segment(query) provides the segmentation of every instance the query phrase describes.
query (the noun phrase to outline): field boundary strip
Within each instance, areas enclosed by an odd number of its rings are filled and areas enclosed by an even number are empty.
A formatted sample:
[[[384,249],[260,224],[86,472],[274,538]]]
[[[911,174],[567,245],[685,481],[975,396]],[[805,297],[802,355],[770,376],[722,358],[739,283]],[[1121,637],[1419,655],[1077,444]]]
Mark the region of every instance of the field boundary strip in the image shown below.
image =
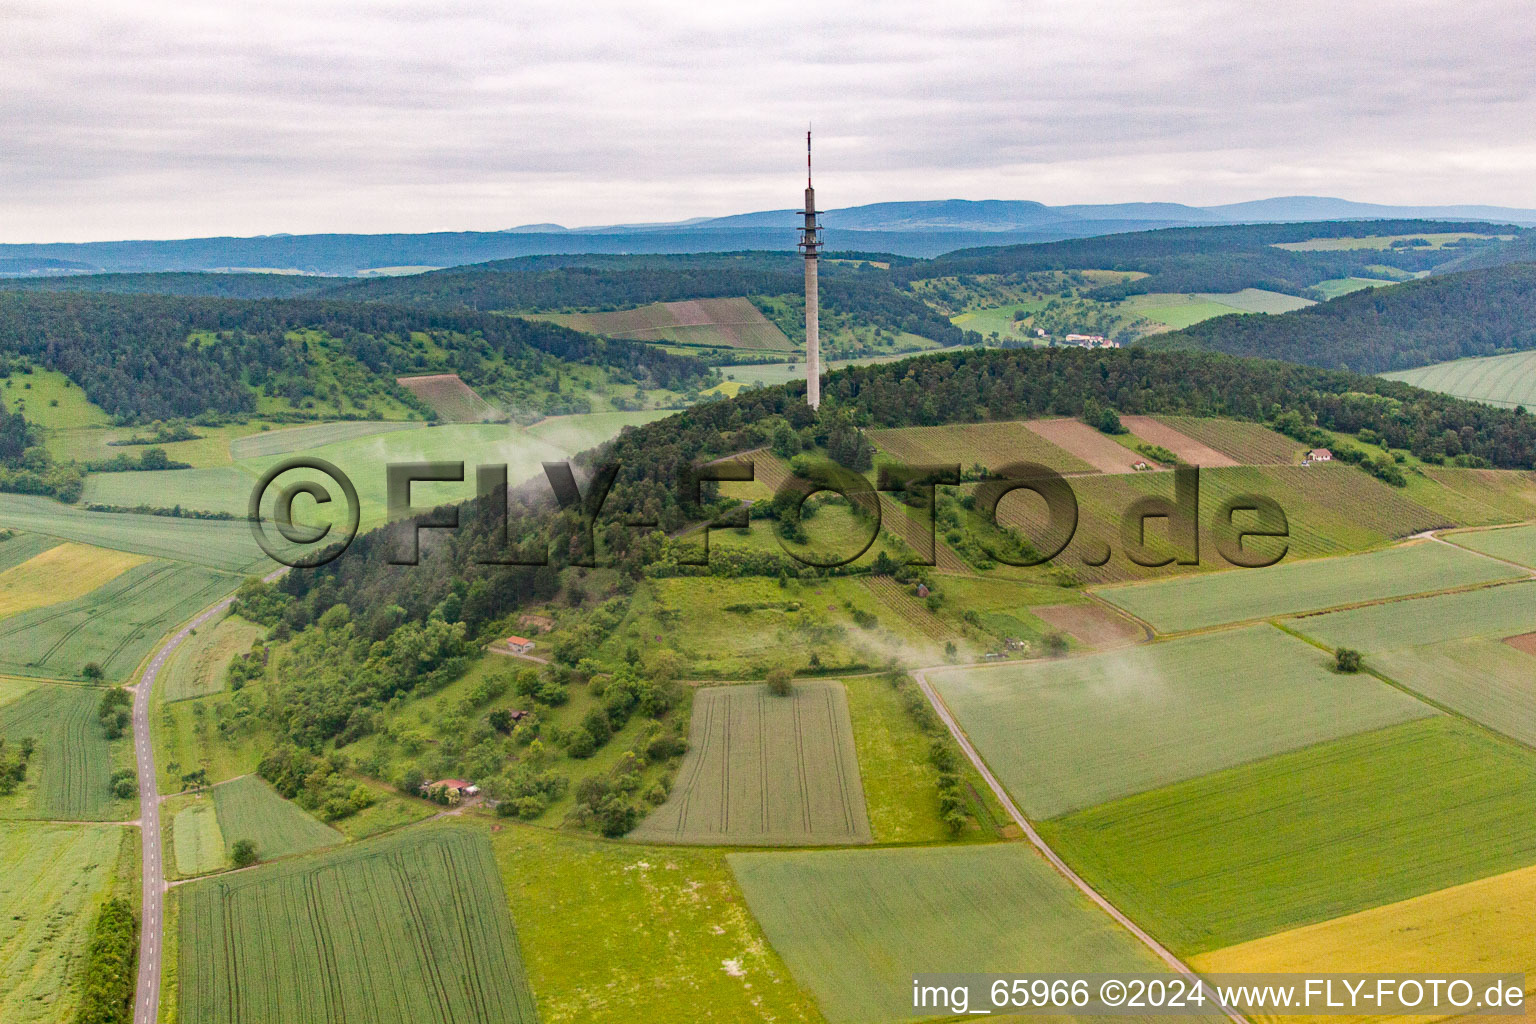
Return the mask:
[[[1250,1024],[1240,1013],[1224,1005],[1206,982],[1186,963],[1133,921],[1079,875],[1045,841],[1015,803],[966,736],[924,674],[926,670],[918,669],[911,673],[938,715],[1010,817],[1019,827],[1030,844],[1064,877],[1084,895],[1130,933],[1163,962],[1175,971],[1201,987],[1213,1004],[1234,1024]]]

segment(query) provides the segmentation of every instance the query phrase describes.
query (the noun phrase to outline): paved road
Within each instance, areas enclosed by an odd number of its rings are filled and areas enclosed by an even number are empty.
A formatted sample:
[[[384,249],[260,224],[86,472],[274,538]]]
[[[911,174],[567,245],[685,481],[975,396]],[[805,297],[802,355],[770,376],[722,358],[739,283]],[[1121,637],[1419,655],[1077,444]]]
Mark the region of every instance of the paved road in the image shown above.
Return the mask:
[[[1234,1024],[1248,1024],[1247,1020],[1239,1013],[1222,1005],[1214,992],[1192,969],[1095,890],[1079,875],[1043,840],[986,765],[925,676],[926,669],[913,670],[912,674],[938,715],[1009,815],[1020,828],[1033,846],[1070,882],[1172,969],[1201,985],[1214,1006],[1219,1007]]]
[[[150,697],[155,681],[169,656],[195,629],[226,610],[232,602],[232,596],[205,611],[174,635],[158,650],[135,688],[133,711],[133,727],[141,808],[142,860],[142,918],[134,1022],[138,1024],[154,1024],[157,1018],[162,964],[162,935],[165,886],[158,792],[149,722]]]

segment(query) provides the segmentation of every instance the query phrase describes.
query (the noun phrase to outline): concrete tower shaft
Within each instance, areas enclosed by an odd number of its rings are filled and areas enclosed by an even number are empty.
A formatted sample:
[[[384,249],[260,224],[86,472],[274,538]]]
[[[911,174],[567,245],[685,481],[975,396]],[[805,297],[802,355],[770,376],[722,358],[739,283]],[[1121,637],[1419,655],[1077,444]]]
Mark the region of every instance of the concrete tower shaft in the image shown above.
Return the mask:
[[[822,243],[821,231],[811,178],[811,132],[807,131],[807,185],[805,191],[804,221],[801,227],[798,247],[804,258],[805,275],[806,349],[807,401],[812,409],[818,409],[820,401],[819,315],[818,294],[818,264]]]

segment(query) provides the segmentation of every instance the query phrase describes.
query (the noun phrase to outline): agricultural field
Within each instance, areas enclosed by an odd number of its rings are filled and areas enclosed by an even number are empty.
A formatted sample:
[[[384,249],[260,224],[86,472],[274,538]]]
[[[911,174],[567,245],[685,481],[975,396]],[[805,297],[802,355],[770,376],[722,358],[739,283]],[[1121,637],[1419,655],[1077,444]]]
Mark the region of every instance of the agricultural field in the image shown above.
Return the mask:
[[[1074,419],[1028,420],[1023,426],[1049,443],[1064,449],[1074,457],[1087,463],[1094,469],[1103,473],[1131,473],[1135,463],[1148,461],[1141,456],[1079,420]]]
[[[74,1020],[80,998],[78,968],[89,944],[95,909],[112,887],[126,829],[116,826],[101,826],[5,823],[0,850],[0,919],[7,923],[0,931],[0,1018],[10,1024],[55,1024]]]
[[[136,801],[113,799],[109,781],[115,767],[131,767],[128,737],[109,742],[98,720],[98,706],[103,690],[96,687],[44,683],[0,707],[0,733],[10,745],[31,736],[37,747],[28,766],[27,778],[13,796],[0,797],[0,817],[81,820],[115,820],[130,817]]]
[[[1536,933],[1523,909],[1536,903],[1536,868],[1525,868],[1195,956],[1192,966],[1205,973],[1359,973],[1522,972],[1536,975]],[[1536,985],[1528,982],[1528,998]]]
[[[1140,316],[1157,324],[1176,330],[1185,328],[1216,317],[1249,312],[1213,298],[1192,294],[1168,294],[1154,293],[1136,296],[1123,304]]]
[[[1199,299],[1222,304],[1241,312],[1269,314],[1277,314],[1294,311],[1315,304],[1312,300],[1293,295],[1256,288],[1247,288],[1240,291],[1231,293],[1196,293]]]
[[[763,684],[700,689],[694,696],[688,749],[667,801],[630,833],[639,842],[745,846],[868,843],[871,836],[845,694],[840,682],[797,682],[790,697],[774,697]]]
[[[596,447],[621,433],[625,427],[643,425],[676,414],[668,410],[646,410],[648,411],[605,412],[548,417],[524,428],[526,434],[570,454],[575,454]]]
[[[382,433],[421,428],[426,425],[418,421],[342,421],[338,422],[290,427],[249,434],[229,441],[228,448],[231,458],[237,461],[303,451],[325,445]]]
[[[1457,469],[1426,466],[1420,468],[1420,472],[1443,488],[1493,510],[1493,517],[1487,522],[1512,522],[1536,518],[1536,473],[1528,472],[1470,469]]]
[[[123,508],[164,508],[179,507],[183,509],[226,514],[244,519],[247,515],[252,491],[257,482],[256,476],[235,466],[219,466],[204,468],[93,473],[87,477],[81,501],[87,505],[105,505]]]
[[[252,841],[261,860],[269,860],[314,850],[342,842],[344,837],[278,794],[258,776],[244,776],[215,786],[212,790],[219,827],[230,850],[240,840]]]
[[[1299,618],[1288,623],[1292,629],[1332,648],[1348,646],[1369,654],[1474,637],[1502,638],[1536,631],[1536,584],[1524,582],[1404,601],[1379,604]]]
[[[327,855],[193,883],[180,890],[178,1019],[186,1024],[304,1024],[316,1020],[364,1020],[381,1024],[531,1024],[538,1019],[524,973],[517,939],[490,847],[483,837],[465,830],[418,830]]]
[[[431,375],[395,378],[397,383],[432,408],[444,422],[475,423],[491,421],[503,417],[504,413],[478,394],[456,374]]]
[[[44,445],[55,459],[86,462],[111,459],[118,455],[138,456],[147,446],[116,444],[134,438],[150,438],[156,433],[153,426],[139,426],[70,428],[47,431]],[[197,425],[191,428],[196,437],[182,441],[169,441],[152,445],[164,449],[170,461],[186,463],[197,468],[210,468],[232,462],[230,448],[242,438],[265,430],[274,431],[279,425],[260,418],[218,426]]]
[[[1419,242],[1414,248],[1439,250],[1472,239],[1485,240],[1497,237],[1507,238],[1512,236],[1496,236],[1463,232],[1449,233],[1431,233],[1409,235],[1383,235],[1352,237],[1329,237],[1289,243],[1273,243],[1275,248],[1297,251],[1385,250],[1393,247],[1394,242]]]
[[[568,314],[549,314],[541,317],[581,331],[612,337],[696,347],[771,350],[788,350],[794,347],[780,329],[746,298],[718,298],[675,302],[660,302],[625,310]]]
[[[720,1024],[759,1020],[796,1024],[820,1024],[823,1020],[811,999],[800,990],[747,907],[723,854],[712,849],[616,844],[515,825],[490,838],[517,920],[527,972],[543,1024],[674,1024],[683,1006],[688,1020]]]
[[[1030,607],[1030,612],[1049,626],[1066,633],[1087,648],[1100,649],[1126,646],[1148,638],[1145,630],[1129,620],[1097,604],[1061,604]]]
[[[1404,497],[1401,492],[1349,467],[1335,464],[1307,467],[1236,467],[1201,471],[1202,559],[1199,567],[1208,570],[1230,568],[1215,548],[1215,514],[1229,498],[1258,493],[1274,499],[1287,514],[1289,536],[1281,539],[1251,538],[1244,541],[1244,551],[1291,561],[1376,548],[1415,532],[1447,525],[1448,519]],[[1124,555],[1121,533],[1124,512],[1140,497],[1151,495],[1174,498],[1174,473],[1094,474],[1071,479],[1080,511],[1075,538],[1057,561],[1088,582],[1103,583],[1142,579],[1165,579],[1178,569],[1136,566]],[[998,521],[1017,529],[1026,537],[1042,537],[1045,523],[1045,503],[1028,492],[1018,491],[1004,498],[998,506]],[[1176,557],[1181,553],[1167,540],[1166,527],[1154,519],[1146,530],[1146,546],[1157,556]],[[1088,564],[1095,540],[1111,547],[1112,559],[1101,567]]]
[[[1536,524],[1495,530],[1485,530],[1451,535],[1447,539],[1461,546],[1507,561],[1530,567],[1536,568]]]
[[[1437,716],[1315,745],[1101,805],[1040,824],[1041,833],[1096,889],[1179,953],[1200,954],[1373,907],[1382,906],[1536,863],[1536,821],[1527,812],[1536,800],[1536,755],[1447,716]]]
[[[225,686],[225,671],[232,659],[249,651],[253,643],[265,635],[266,629],[233,614],[203,626],[191,634],[173,653],[165,666],[158,691],[161,701],[174,701],[221,692]]]
[[[237,573],[247,573],[260,566],[272,564],[252,538],[247,522],[184,519],[149,515],[87,512],[43,497],[0,492],[0,528],[8,527],[44,536],[160,558],[167,558]]]
[[[804,380],[806,371],[803,362],[799,361],[722,365],[718,368],[728,382],[745,386],[769,386]],[[822,364],[823,373],[828,374],[848,366],[893,362],[909,358],[914,354],[909,352],[838,359],[827,359],[824,350]],[[689,350],[683,349],[681,354],[694,354]]]
[[[1074,889],[1029,847],[1012,843],[961,847],[732,854],[728,859],[753,912],[770,941],[831,1024],[880,1024],[912,1016],[910,971],[976,972],[983,963],[988,971],[1039,974],[1082,972],[1160,973],[1162,963]]]
[[[1235,467],[1239,463],[1227,455],[1178,431],[1173,427],[1151,416],[1123,416],[1121,422],[1135,438],[1167,449],[1184,462],[1204,468]]]
[[[1002,421],[932,427],[911,427],[868,431],[870,440],[883,452],[896,461],[912,465],[931,465],[960,464],[963,469],[978,463],[993,471],[1015,462],[1033,462],[1063,473],[1090,473],[1096,470],[1092,464],[1039,434],[1028,423]]]
[[[155,560],[134,567],[83,597],[17,614],[0,622],[0,672],[56,678],[83,678],[84,667],[95,662],[110,682],[126,678],[169,629],[238,586],[238,578],[193,565]]]
[[[196,803],[176,812],[172,820],[172,842],[176,874],[189,877],[218,871],[227,865],[226,844],[219,826],[214,804],[205,797],[199,796]]]
[[[1308,745],[1429,715],[1433,709],[1376,679],[1331,673],[1325,653],[1269,625],[1259,625],[1082,657],[930,671],[926,675],[987,762],[1029,817],[1044,819]]]
[[[1313,290],[1322,294],[1327,301],[1368,288],[1388,286],[1397,283],[1391,280],[1355,277],[1325,280],[1312,286]]]
[[[1158,416],[1149,418],[1244,465],[1295,465],[1306,447],[1302,443],[1255,423],[1228,419],[1172,416]]]
[[[1536,747],[1536,656],[1499,639],[1476,637],[1383,652],[1370,656],[1369,667],[1422,696],[1529,746]],[[1536,629],[1536,610],[1532,610],[1531,625]]]
[[[1389,598],[1400,597],[1514,578],[1523,575],[1517,569],[1446,544],[1424,541],[1356,555],[1285,563],[1261,569],[1238,569],[1186,578],[1103,589],[1097,595],[1141,619],[1163,634]]]
[[[56,538],[27,533],[19,533],[9,530],[0,530],[0,574],[22,564],[42,554],[60,543]]]
[[[1495,356],[1473,357],[1406,370],[1381,374],[1385,378],[1402,381],[1421,388],[1504,408],[1523,406],[1529,409],[1536,408],[1536,352],[1527,351]]]
[[[67,542],[53,546],[24,562],[0,573],[0,620],[34,608],[48,606],[81,597],[106,584],[123,573],[147,560],[142,556]]]
[[[103,410],[89,401],[81,387],[71,381],[62,373],[52,370],[35,369],[30,373],[14,373],[0,381],[0,406],[8,412],[22,412],[29,422],[47,430],[102,426],[111,423],[111,417]]]

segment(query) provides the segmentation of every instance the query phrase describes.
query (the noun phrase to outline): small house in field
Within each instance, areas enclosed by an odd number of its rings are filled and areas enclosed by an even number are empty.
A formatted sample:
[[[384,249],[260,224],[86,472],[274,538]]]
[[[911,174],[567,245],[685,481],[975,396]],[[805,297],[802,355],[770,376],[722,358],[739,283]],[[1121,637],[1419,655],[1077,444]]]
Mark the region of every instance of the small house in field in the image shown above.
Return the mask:
[[[1303,460],[1304,464],[1309,464],[1313,462],[1329,462],[1333,460],[1333,456],[1330,449],[1323,448],[1317,448],[1308,452]]]
[[[519,723],[528,718],[530,712],[526,710],[510,710],[509,717],[512,723]]]
[[[915,593],[918,598],[925,598],[929,596],[930,590],[925,583],[919,583],[916,588]]]
[[[434,791],[442,790],[450,804],[457,804],[466,799],[480,795],[479,787],[467,781],[458,779],[445,779],[423,784],[421,791],[423,796],[430,796]]]
[[[1150,471],[1154,468],[1150,464],[1145,461],[1138,461],[1132,464],[1133,471],[1142,472]]]
[[[530,639],[519,636],[509,636],[504,641],[506,646],[515,653],[528,653],[534,649],[535,643]]]

